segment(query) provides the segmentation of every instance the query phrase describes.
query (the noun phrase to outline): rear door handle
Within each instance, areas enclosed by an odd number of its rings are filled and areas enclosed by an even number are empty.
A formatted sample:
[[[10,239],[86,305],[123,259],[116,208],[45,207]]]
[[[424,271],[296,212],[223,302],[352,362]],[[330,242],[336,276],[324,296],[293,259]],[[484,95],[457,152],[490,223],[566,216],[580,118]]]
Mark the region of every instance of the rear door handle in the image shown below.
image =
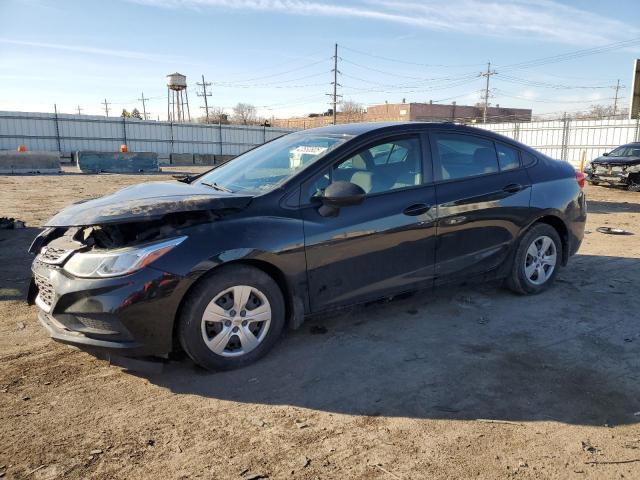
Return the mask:
[[[523,189],[524,188],[521,184],[517,184],[513,183],[515,184],[510,184],[504,187],[503,186],[503,191],[510,193],[515,193]]]
[[[403,212],[405,215],[412,216],[417,216],[427,212],[431,207],[430,206],[426,204],[421,203],[419,204],[414,204],[404,209]]]

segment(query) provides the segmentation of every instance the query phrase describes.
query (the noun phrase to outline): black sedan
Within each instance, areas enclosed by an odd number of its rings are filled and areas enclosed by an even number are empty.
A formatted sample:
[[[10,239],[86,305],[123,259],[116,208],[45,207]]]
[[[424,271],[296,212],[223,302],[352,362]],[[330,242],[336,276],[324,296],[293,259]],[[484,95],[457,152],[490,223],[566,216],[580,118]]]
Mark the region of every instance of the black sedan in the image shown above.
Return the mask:
[[[38,317],[54,339],[104,356],[164,356],[181,347],[196,363],[211,369],[233,368],[254,361],[272,348],[285,327],[297,329],[307,315],[436,286],[476,280],[503,279],[508,287],[519,294],[537,294],[550,286],[558,272],[581,245],[587,215],[582,176],[567,163],[554,160],[522,144],[487,131],[450,124],[409,123],[335,125],[293,133],[256,148],[200,176],[173,182],[143,183],[109,195],[70,206],[52,218],[30,248],[35,257],[29,299],[38,306]]]
[[[631,191],[640,191],[640,142],[635,142],[618,147],[609,153],[605,153],[591,162],[585,169],[586,177],[587,181],[595,185],[599,184],[624,187]]]

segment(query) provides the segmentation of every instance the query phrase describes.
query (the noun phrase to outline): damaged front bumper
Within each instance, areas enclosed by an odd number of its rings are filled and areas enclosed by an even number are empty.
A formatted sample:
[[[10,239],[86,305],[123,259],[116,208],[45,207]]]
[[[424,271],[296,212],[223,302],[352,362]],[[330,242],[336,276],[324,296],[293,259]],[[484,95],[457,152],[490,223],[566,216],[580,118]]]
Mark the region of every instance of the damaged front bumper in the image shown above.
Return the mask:
[[[640,172],[640,167],[636,166],[604,165],[592,165],[589,169],[585,170],[585,177],[587,181],[594,183],[611,185],[612,186],[627,186],[632,183],[631,176]]]
[[[167,355],[172,349],[172,335],[174,320],[180,300],[187,287],[186,279],[148,267],[128,276],[105,279],[82,279],[73,277],[61,268],[44,262],[36,258],[32,266],[33,277],[29,292],[29,303],[35,303],[38,308],[38,318],[54,340],[103,355],[113,353],[126,356]]]

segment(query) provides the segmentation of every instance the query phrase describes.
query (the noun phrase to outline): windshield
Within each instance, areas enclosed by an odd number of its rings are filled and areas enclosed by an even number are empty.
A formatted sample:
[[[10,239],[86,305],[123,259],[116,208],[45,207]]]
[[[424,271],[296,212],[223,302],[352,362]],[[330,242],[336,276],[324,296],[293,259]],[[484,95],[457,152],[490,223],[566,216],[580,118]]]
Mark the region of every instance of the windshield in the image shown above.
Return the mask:
[[[623,157],[628,156],[628,147],[624,146],[622,146],[615,149],[609,153],[609,156],[614,157]]]
[[[293,133],[279,138],[245,153],[201,177],[194,183],[208,185],[233,191],[247,191],[259,194],[265,193],[272,190],[352,137],[344,136],[316,135],[305,133]]]

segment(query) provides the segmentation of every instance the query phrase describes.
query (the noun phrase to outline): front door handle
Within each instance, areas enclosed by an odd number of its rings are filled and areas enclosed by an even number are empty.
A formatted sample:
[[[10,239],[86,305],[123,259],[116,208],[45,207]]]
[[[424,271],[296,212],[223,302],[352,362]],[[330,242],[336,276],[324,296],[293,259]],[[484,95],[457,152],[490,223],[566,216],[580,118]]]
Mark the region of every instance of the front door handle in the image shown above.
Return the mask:
[[[524,188],[521,184],[517,184],[513,183],[515,184],[510,184],[504,187],[502,191],[509,193],[515,193],[523,189]]]
[[[414,204],[404,209],[403,212],[405,215],[412,216],[417,216],[427,212],[431,207],[429,205],[422,203],[418,204]]]

